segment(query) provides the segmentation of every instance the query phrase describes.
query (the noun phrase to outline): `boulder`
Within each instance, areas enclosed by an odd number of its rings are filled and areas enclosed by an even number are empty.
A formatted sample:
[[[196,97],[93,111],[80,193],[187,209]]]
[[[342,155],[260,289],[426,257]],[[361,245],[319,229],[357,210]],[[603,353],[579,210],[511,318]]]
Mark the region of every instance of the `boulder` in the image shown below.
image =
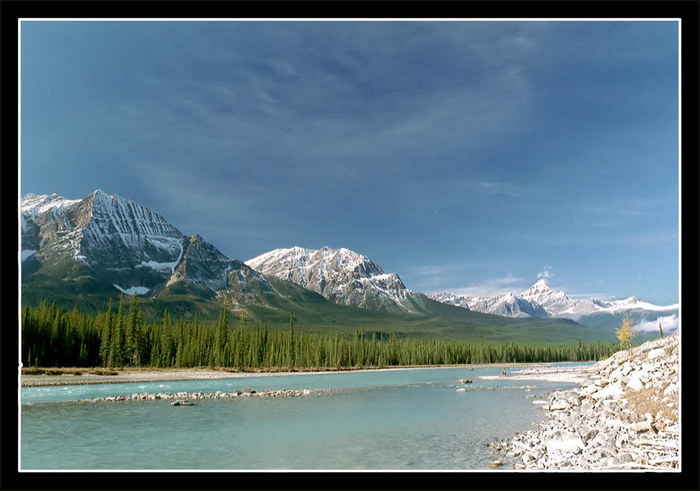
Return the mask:
[[[622,385],[618,382],[607,385],[603,388],[590,395],[595,399],[618,398],[622,396],[623,392]]]
[[[171,405],[169,406],[190,406],[194,405],[193,403],[188,400],[186,400],[178,399],[169,404]]]
[[[547,453],[557,451],[577,453],[581,451],[586,446],[577,433],[566,431],[560,431],[555,437],[550,439],[545,442]]]
[[[618,454],[617,458],[620,463],[625,463],[634,461],[634,459],[630,453],[624,452],[619,454]]]
[[[561,399],[557,399],[552,402],[549,406],[549,410],[551,411],[558,410],[564,410],[569,408],[569,404],[565,401]]]
[[[655,429],[654,429],[649,421],[642,421],[637,423],[633,423],[630,427],[632,430],[638,433],[649,432],[647,431],[655,432]]]

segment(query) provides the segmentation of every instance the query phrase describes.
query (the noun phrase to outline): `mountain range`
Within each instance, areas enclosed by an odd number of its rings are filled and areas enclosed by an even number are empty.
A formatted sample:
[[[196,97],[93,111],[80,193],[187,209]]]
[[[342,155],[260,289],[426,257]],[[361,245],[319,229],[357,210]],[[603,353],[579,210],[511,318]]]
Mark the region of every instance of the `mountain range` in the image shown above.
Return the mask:
[[[574,339],[610,339],[610,331],[582,325],[567,319],[553,318],[551,308],[558,296],[542,288],[539,282],[529,290],[530,295],[508,296],[496,300],[440,295],[430,298],[422,293],[407,289],[398,274],[385,272],[375,261],[350,250],[324,247],[318,250],[296,247],[273,250],[246,261],[229,258],[198,234],[185,235],[154,210],[116,195],[109,195],[98,189],[81,199],[66,199],[57,195],[25,195],[20,202],[22,304],[30,304],[52,299],[67,307],[77,304],[83,309],[103,310],[109,298],[125,294],[143,297],[145,313],[155,320],[166,308],[173,314],[214,318],[223,306],[238,315],[273,326],[287,324],[290,311],[299,323],[309,329],[354,329],[359,327],[408,336],[437,336],[446,338],[562,342]]]
[[[616,325],[623,315],[627,315],[637,322],[655,320],[661,318],[677,318],[678,304],[660,306],[632,297],[621,300],[605,301],[593,298],[580,300],[572,299],[563,291],[554,289],[549,286],[546,279],[540,279],[532,286],[516,295],[512,293],[503,293],[493,297],[482,297],[463,295],[457,295],[447,292],[430,295],[431,298],[444,303],[480,312],[512,317],[531,317],[542,318],[551,317],[572,319],[590,325],[611,324],[611,318]]]

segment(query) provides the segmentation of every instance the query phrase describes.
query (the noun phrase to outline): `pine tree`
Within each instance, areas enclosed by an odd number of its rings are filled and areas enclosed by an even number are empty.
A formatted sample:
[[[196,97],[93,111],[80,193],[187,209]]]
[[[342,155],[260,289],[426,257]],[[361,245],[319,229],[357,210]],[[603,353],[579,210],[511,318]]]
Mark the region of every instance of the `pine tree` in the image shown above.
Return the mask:
[[[164,367],[168,367],[173,366],[175,354],[175,346],[174,342],[170,316],[168,311],[165,310],[161,329],[160,356],[158,363],[159,366]]]
[[[144,353],[144,344],[145,339],[143,329],[143,320],[138,301],[138,296],[134,295],[132,298],[127,326],[127,334],[126,338],[127,344],[128,362],[135,366],[140,366],[142,357]]]
[[[290,320],[289,322],[290,326],[288,348],[288,352],[287,356],[288,360],[288,364],[291,368],[295,363],[295,354],[294,349],[295,345],[294,330],[294,318],[293,311],[290,311]]]
[[[212,359],[217,366],[222,366],[225,364],[224,357],[228,336],[228,312],[226,308],[223,308],[218,321],[213,354],[214,355],[209,358]]]
[[[114,366],[123,366],[126,364],[125,355],[125,322],[123,310],[123,295],[121,292],[117,316],[114,322],[113,350]]]
[[[108,367],[112,367],[113,361],[113,335],[112,300],[110,297],[108,308],[104,319],[104,323],[101,335],[100,350],[99,352],[102,365]]]

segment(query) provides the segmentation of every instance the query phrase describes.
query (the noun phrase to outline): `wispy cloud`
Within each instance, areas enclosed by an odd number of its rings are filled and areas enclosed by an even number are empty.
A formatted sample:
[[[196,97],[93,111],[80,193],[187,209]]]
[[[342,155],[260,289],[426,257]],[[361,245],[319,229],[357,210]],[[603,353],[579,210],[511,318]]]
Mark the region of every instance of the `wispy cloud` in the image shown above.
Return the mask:
[[[410,272],[396,268],[410,289],[456,289],[483,295],[524,288],[534,281],[540,264],[557,264],[573,287],[585,277],[624,276],[652,268],[659,279],[677,274],[672,262],[677,258],[677,174],[673,169],[677,148],[676,28],[674,23],[522,22],[151,22],[85,23],[35,22],[22,27],[22,192],[55,192],[76,198],[98,187],[150,205],[187,234],[203,230],[227,255],[249,257],[288,243],[361,244],[367,255],[394,258],[401,265],[414,265],[430,250],[431,264]],[[615,268],[622,256],[636,264],[623,274]]]
[[[459,295],[476,296],[485,296],[490,297],[509,292],[518,293],[525,288],[523,278],[516,277],[509,273],[504,276],[487,279],[476,283],[472,283],[467,286],[460,286],[453,288],[447,288],[446,291]]]
[[[619,227],[628,224],[636,224],[641,220],[675,211],[678,207],[678,200],[651,198],[646,199],[640,198],[628,198],[626,199],[617,199],[602,203],[584,206],[578,209],[578,213],[591,227],[600,228],[606,228]]]
[[[476,187],[485,194],[518,197],[527,193],[527,189],[522,185],[511,182],[499,181],[476,181]]]
[[[566,292],[568,297],[575,300],[582,300],[595,299],[603,301],[609,301],[617,299],[618,297],[602,291],[593,292],[573,293],[565,287],[560,287],[560,289]]]
[[[545,264],[543,271],[537,274],[537,278],[539,279],[543,279],[548,280],[550,279],[555,275],[551,272],[552,268],[551,266],[546,266]]]

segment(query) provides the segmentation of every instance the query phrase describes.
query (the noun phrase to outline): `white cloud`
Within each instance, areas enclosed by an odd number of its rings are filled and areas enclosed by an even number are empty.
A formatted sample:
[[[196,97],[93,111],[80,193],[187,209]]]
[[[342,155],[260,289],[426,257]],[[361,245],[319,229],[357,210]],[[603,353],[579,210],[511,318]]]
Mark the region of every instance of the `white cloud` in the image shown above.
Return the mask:
[[[637,332],[658,332],[660,323],[664,332],[666,333],[677,330],[679,326],[679,319],[677,313],[672,315],[660,317],[654,320],[645,320],[633,326]]]
[[[619,296],[611,295],[605,292],[601,292],[575,293],[570,293],[571,290],[567,288],[562,286],[557,288],[562,290],[566,292],[568,297],[575,300],[586,300],[591,298],[603,301],[608,301],[617,300],[621,298]]]
[[[545,264],[543,271],[537,274],[538,281],[540,279],[551,279],[554,275],[551,271],[551,266],[546,266]]]

